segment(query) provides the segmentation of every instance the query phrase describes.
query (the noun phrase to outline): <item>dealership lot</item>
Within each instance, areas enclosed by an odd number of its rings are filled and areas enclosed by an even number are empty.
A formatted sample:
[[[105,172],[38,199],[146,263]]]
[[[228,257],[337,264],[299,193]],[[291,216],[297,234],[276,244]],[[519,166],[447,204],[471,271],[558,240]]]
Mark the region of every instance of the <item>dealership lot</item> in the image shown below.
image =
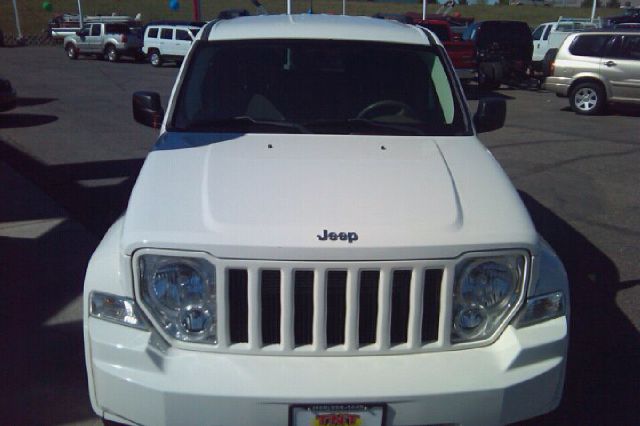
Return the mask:
[[[19,101],[17,109],[0,115],[0,300],[6,339],[0,352],[6,372],[0,416],[5,424],[94,424],[85,384],[81,324],[81,295],[84,270],[90,254],[109,225],[124,211],[128,196],[144,157],[154,143],[156,131],[134,123],[131,116],[131,93],[136,90],[152,90],[161,93],[165,106],[178,69],[124,61],[116,64],[90,59],[68,61],[61,48],[0,48],[0,74],[10,79],[18,91]],[[583,117],[570,112],[567,100],[542,91],[505,89],[488,95],[506,97],[508,105],[507,125],[499,131],[481,135],[481,139],[498,159],[522,195],[540,233],[551,243],[565,263],[572,285],[572,335],[567,385],[562,406],[543,420],[549,424],[637,424],[637,404],[640,346],[640,267],[637,253],[640,237],[640,125],[638,109],[616,108],[607,116]],[[469,89],[469,103],[474,111],[478,94]]]

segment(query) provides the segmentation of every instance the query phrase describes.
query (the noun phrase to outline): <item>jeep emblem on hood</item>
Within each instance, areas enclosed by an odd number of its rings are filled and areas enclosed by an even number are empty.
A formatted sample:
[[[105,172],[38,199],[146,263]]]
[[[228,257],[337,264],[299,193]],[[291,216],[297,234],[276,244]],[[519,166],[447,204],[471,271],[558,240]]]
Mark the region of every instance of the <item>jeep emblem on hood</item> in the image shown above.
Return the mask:
[[[351,243],[358,240],[358,234],[355,232],[330,232],[325,229],[322,234],[317,235],[317,238],[321,241],[331,240],[334,241],[339,240],[343,241],[347,241]]]

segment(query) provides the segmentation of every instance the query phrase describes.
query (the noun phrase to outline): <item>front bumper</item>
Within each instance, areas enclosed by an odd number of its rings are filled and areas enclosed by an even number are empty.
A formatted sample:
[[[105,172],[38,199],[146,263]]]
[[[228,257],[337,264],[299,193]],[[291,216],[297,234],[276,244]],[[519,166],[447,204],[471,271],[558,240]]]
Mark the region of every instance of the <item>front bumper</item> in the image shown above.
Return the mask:
[[[544,86],[543,86],[545,90],[555,93],[559,96],[565,97],[569,95],[568,94],[569,88],[571,84],[571,78],[550,76],[545,79]]]
[[[387,403],[387,425],[417,425],[447,423],[475,425],[505,424],[546,413],[558,405],[562,393],[568,337],[566,316],[520,329],[509,326],[495,343],[482,348],[431,353],[370,356],[270,356],[209,353],[181,350],[169,346],[153,332],[142,331],[91,318],[85,320],[85,344],[90,394],[94,410],[105,418],[131,424],[160,425],[170,424],[191,425],[287,425],[290,404],[311,403]]]

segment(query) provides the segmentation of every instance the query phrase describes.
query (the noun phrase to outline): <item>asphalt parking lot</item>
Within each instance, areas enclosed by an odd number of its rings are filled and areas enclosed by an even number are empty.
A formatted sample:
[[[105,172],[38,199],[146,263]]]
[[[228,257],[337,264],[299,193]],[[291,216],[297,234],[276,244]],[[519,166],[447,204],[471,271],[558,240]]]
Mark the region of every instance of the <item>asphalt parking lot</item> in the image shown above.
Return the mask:
[[[130,191],[145,156],[153,144],[157,132],[132,122],[131,95],[135,90],[160,91],[165,106],[178,68],[168,66],[157,69],[147,64],[125,62],[114,64],[92,59],[68,60],[61,48],[32,47],[28,48],[0,48],[0,75],[10,79],[20,95],[17,109],[0,114],[0,313],[2,320],[0,425],[100,425],[91,410],[86,389],[81,317],[82,280],[88,259],[109,225],[124,211]],[[607,116],[585,117],[571,113],[566,100],[536,89],[507,89],[484,95],[506,97],[509,111],[505,128],[479,137],[501,163],[519,191],[539,231],[561,256],[571,280],[572,314],[571,344],[565,396],[558,411],[526,424],[549,424],[640,425],[640,265],[638,253],[640,234],[640,108],[616,107]],[[475,109],[479,94],[472,90],[467,93],[471,109]]]

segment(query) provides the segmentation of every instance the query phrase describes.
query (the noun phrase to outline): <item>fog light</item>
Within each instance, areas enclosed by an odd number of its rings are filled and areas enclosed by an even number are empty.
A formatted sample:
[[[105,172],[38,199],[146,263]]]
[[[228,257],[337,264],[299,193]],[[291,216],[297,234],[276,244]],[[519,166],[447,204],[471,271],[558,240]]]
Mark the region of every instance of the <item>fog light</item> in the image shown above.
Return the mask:
[[[465,338],[472,338],[482,333],[486,327],[487,321],[487,314],[484,307],[477,305],[471,305],[473,306],[466,307],[460,310],[454,321],[454,327],[458,335]]]
[[[210,329],[213,323],[214,318],[211,312],[211,310],[204,306],[200,305],[190,305],[180,310],[179,317],[179,323],[184,332],[188,334],[190,338],[195,338],[198,334],[207,335],[206,331]]]

